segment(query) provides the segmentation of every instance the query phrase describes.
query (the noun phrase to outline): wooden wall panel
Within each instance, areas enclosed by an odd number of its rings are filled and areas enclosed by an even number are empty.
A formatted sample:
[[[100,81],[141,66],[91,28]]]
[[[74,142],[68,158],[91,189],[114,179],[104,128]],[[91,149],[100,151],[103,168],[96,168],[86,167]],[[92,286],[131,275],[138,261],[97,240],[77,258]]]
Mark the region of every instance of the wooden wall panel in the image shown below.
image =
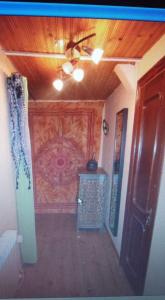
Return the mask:
[[[35,208],[37,213],[48,212],[69,212],[74,213],[76,208],[77,178],[77,169],[86,165],[86,163],[94,151],[96,154],[96,159],[98,159],[100,142],[102,113],[103,103],[104,102],[98,101],[96,102],[57,103],[49,102],[30,102],[29,107],[29,120],[32,148],[33,166],[35,197]]]

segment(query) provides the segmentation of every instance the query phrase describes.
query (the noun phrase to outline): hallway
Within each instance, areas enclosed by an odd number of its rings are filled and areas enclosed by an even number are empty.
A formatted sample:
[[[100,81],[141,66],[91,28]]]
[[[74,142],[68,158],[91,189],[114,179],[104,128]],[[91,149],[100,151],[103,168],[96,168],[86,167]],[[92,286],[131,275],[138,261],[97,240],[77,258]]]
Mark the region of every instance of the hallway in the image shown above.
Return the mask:
[[[122,270],[119,266],[117,257],[107,232],[89,231],[76,231],[76,220],[75,215],[69,214],[42,214],[36,216],[36,223],[38,250],[38,261],[36,265],[28,265],[24,267],[24,278],[15,296],[17,298],[48,297],[78,297],[111,296],[117,296],[134,295],[131,290]]]

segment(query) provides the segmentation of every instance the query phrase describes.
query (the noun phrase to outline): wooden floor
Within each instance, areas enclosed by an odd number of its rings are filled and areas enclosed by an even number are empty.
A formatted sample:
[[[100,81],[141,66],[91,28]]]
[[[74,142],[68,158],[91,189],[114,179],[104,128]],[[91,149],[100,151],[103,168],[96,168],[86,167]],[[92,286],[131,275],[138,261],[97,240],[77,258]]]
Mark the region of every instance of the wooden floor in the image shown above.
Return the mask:
[[[91,231],[76,231],[76,218],[74,215],[60,214],[45,214],[36,216],[38,251],[38,260],[37,264],[24,267],[24,278],[15,296],[16,298],[43,297],[72,297],[117,296],[134,295],[132,292],[120,266],[109,236],[107,232]]]

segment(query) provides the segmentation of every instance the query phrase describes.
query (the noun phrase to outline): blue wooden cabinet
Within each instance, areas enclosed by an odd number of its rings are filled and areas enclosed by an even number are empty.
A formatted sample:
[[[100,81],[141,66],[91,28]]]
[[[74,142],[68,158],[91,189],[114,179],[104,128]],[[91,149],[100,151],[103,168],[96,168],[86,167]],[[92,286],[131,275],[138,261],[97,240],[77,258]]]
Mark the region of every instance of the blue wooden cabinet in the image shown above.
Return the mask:
[[[77,229],[100,229],[104,227],[105,215],[105,204],[106,192],[107,174],[102,168],[98,168],[95,172],[88,171],[85,169],[80,169],[78,173],[79,177],[78,195],[77,200]]]

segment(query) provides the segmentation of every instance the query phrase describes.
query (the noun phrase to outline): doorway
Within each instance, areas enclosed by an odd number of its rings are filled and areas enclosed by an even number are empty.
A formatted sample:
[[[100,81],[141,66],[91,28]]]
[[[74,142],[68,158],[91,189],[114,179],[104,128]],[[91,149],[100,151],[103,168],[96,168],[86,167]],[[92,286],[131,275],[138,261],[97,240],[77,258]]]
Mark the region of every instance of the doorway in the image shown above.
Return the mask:
[[[122,243],[121,262],[127,276],[137,295],[142,295],[144,287],[151,242],[155,216],[156,212],[160,181],[164,155],[165,137],[164,133],[165,131],[165,91],[164,87],[165,69],[165,60],[163,57],[139,82],[139,95],[136,107],[134,126],[132,147],[131,162],[129,177],[125,218]]]

